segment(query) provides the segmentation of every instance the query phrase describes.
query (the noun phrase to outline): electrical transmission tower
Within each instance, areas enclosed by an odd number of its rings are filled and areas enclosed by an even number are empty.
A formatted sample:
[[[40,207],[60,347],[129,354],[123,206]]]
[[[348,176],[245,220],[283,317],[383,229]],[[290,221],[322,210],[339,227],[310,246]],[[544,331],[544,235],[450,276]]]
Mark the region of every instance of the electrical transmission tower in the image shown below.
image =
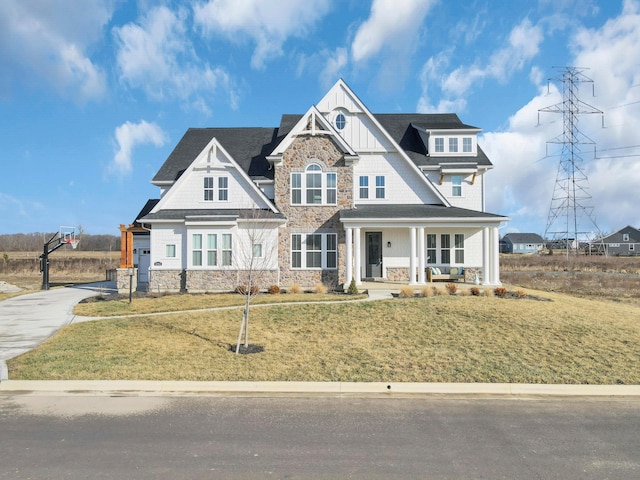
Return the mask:
[[[585,68],[569,67],[553,67],[560,72],[558,77],[548,79],[562,82],[563,102],[538,110],[538,124],[540,112],[561,113],[563,117],[563,133],[546,143],[561,144],[561,153],[554,190],[545,231],[545,238],[553,248],[562,246],[568,256],[570,251],[578,252],[581,239],[592,237],[594,233],[600,234],[593,213],[594,209],[589,192],[588,179],[583,166],[582,145],[592,145],[595,154],[595,143],[578,128],[579,114],[602,114],[602,124],[604,128],[604,115],[602,111],[578,99],[579,84],[591,83],[594,92],[593,80],[584,75]]]

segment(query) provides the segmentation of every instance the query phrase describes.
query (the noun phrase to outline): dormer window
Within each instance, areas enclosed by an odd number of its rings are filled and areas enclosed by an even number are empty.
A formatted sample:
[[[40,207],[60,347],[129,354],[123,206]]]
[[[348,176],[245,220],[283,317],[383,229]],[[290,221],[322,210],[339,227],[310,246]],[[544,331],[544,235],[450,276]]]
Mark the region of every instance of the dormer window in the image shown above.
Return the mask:
[[[449,152],[456,153],[454,152],[458,152],[458,138],[456,137],[450,137],[449,140]]]
[[[439,153],[443,153],[444,151],[444,138],[442,137],[437,137],[434,139],[435,151],[435,152]]]
[[[471,153],[472,151],[472,138],[470,137],[464,137],[463,140],[463,152],[466,153]]]

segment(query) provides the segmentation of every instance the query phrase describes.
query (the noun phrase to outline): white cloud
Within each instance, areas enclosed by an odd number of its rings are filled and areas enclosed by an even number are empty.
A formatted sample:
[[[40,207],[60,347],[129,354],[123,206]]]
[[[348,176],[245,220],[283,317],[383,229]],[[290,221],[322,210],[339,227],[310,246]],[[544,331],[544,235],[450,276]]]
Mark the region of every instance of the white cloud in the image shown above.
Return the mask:
[[[373,0],[370,16],[357,30],[351,48],[351,52],[353,59],[356,63],[365,61],[378,54],[383,50],[389,49],[393,51],[402,50],[408,48],[412,51],[417,45],[414,40],[418,37],[418,31],[431,6],[436,2],[432,0],[407,0],[399,2],[395,0]]]
[[[210,0],[204,3],[199,3],[194,6],[194,23],[199,25],[207,36],[223,35],[234,41],[250,38],[256,45],[251,61],[252,69],[262,69],[267,62],[282,55],[282,47],[289,37],[303,37],[309,33],[317,22],[321,18],[330,10],[330,0],[281,0],[267,2],[263,0]]]
[[[522,69],[526,63],[535,57],[539,51],[539,46],[543,39],[542,29],[538,26],[532,25],[531,20],[525,19],[510,32],[508,44],[491,55],[486,65],[477,64],[459,67],[442,80],[442,89],[445,94],[452,96],[462,96],[469,90],[471,86],[487,77],[492,78],[502,83],[509,79],[514,72]]]
[[[141,88],[152,99],[159,100],[176,98],[185,101],[193,107],[209,115],[210,110],[207,100],[220,90],[228,94],[231,107],[237,107],[237,95],[233,90],[230,76],[224,68],[216,66],[212,67],[198,58],[191,42],[188,37],[186,24],[188,13],[185,9],[171,10],[163,6],[149,10],[139,23],[131,23],[114,29],[114,35],[118,43],[117,62],[121,81],[132,87]]]
[[[621,15],[608,21],[599,28],[578,30],[569,41],[575,55],[570,61],[573,65],[590,68],[583,73],[594,81],[596,97],[592,98],[591,84],[582,85],[578,95],[581,100],[604,111],[607,128],[603,129],[598,115],[579,115],[579,130],[596,141],[599,157],[595,160],[588,145],[581,146],[583,160],[580,166],[588,179],[587,187],[592,198],[588,204],[593,207],[593,214],[601,230],[614,231],[627,225],[640,226],[640,211],[637,207],[637,186],[640,182],[640,150],[637,133],[640,129],[640,63],[636,52],[640,52],[640,2],[626,1]],[[558,145],[549,145],[549,157],[545,158],[546,143],[563,133],[562,114],[543,113],[541,117],[542,127],[535,127],[539,109],[561,102],[561,96],[552,83],[552,96],[548,96],[546,83],[539,86],[539,94],[510,118],[506,131],[485,133],[480,142],[496,167],[490,174],[491,179],[487,189],[487,209],[512,216],[514,224],[542,234],[545,228],[560,159]],[[583,215],[579,221],[585,231],[590,227],[588,218]],[[535,69],[529,77],[541,81],[542,75]]]
[[[37,87],[53,87],[59,94],[81,102],[102,97],[106,90],[105,75],[101,68],[94,64],[85,51],[101,39],[106,25],[110,19],[113,12],[112,0],[90,0],[79,2],[72,0],[62,0],[55,2],[43,2],[35,0],[3,0],[0,4],[0,60],[3,66],[1,75],[6,83],[25,82],[25,78]]]
[[[133,149],[139,145],[152,144],[159,147],[165,144],[166,140],[166,136],[162,129],[154,123],[149,123],[143,120],[138,123],[132,123],[128,121],[116,128],[115,133],[115,137],[118,147],[118,149],[109,167],[109,172],[124,175],[130,173],[132,169],[132,155]]]

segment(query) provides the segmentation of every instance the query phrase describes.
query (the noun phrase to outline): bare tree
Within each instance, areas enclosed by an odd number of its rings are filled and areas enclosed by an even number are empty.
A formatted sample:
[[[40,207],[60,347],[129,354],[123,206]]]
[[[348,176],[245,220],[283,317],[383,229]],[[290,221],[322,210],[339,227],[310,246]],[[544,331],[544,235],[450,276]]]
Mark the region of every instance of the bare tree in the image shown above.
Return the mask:
[[[243,294],[245,298],[245,305],[236,348],[236,354],[239,354],[244,332],[244,350],[249,349],[249,321],[251,301],[269,281],[273,281],[272,275],[277,269],[277,247],[277,225],[272,222],[264,210],[254,209],[244,213],[238,221],[238,236],[234,249],[234,263],[244,281],[238,288],[238,293]]]

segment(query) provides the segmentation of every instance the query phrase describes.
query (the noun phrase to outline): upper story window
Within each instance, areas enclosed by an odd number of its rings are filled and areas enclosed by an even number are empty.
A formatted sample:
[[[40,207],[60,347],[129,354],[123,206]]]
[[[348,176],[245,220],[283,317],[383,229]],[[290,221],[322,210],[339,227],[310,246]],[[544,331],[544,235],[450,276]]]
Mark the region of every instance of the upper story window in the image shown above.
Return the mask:
[[[435,151],[436,152],[443,153],[444,151],[444,138],[442,137],[437,137],[434,139]]]
[[[304,173],[300,172],[295,172],[291,174],[291,205],[335,205],[337,202],[337,174],[334,172],[323,172],[322,168],[317,164],[310,164],[306,169]]]
[[[369,196],[369,190],[368,176],[360,176],[359,179],[359,198],[362,199],[367,199]]]
[[[471,153],[472,151],[472,138],[470,137],[464,137],[463,140],[463,152],[466,153]]]
[[[458,138],[456,137],[450,137],[449,140],[449,152],[458,152]]]
[[[379,175],[371,176],[371,181],[369,176],[365,175],[359,176],[359,199],[367,199],[371,198],[380,199],[384,199],[386,195],[385,175]],[[371,192],[370,193],[369,188],[370,184],[376,190]]]
[[[462,176],[458,175],[454,175],[451,177],[452,183],[452,196],[457,197],[461,197],[462,195]]]
[[[623,236],[623,240],[624,242],[628,242],[629,240],[629,235],[628,233],[624,233]]]
[[[213,201],[217,198],[218,201],[228,201],[228,177],[224,176],[217,178],[217,183],[215,177],[204,177],[203,182],[203,195],[204,201]],[[217,186],[217,195],[216,192],[216,184]]]
[[[340,113],[335,117],[335,125],[338,130],[342,130],[345,128],[346,124],[346,118],[344,114]]]
[[[376,198],[379,199],[384,199],[385,197],[385,177],[383,176],[376,176]]]

